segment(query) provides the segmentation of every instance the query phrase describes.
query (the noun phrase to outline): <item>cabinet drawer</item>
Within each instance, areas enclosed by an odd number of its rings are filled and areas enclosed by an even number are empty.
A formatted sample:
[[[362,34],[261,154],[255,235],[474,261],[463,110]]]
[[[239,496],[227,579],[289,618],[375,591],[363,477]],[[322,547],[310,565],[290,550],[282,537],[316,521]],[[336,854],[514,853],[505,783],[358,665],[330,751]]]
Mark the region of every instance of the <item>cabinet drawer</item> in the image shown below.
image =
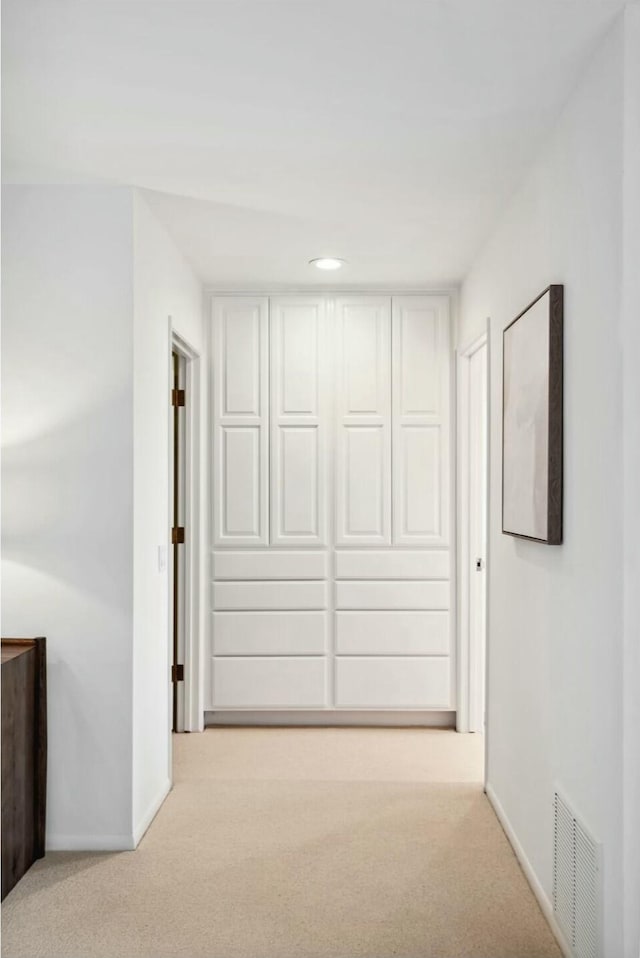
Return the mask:
[[[213,659],[213,687],[215,708],[323,708],[326,700],[326,669],[324,657],[311,658],[279,657],[230,658]]]
[[[213,553],[213,578],[220,580],[288,580],[324,579],[327,575],[327,552],[268,551],[254,552],[250,551],[238,552],[233,551],[225,552],[219,551]]]
[[[347,551],[336,551],[336,578],[343,579],[447,579],[450,573],[450,557],[448,551],[428,550],[393,550]]]
[[[300,609],[321,610],[327,608],[327,582],[301,582],[287,581],[247,582],[218,582],[213,584],[213,604],[215,610],[296,610]]]
[[[450,600],[450,582],[428,581],[345,581],[336,583],[336,607],[340,609],[383,610],[448,609]]]
[[[336,650],[338,654],[357,655],[389,654],[394,655],[448,655],[450,651],[449,616],[448,611],[341,611],[336,614]]]
[[[336,705],[340,707],[361,708],[448,708],[450,704],[450,661],[448,657],[386,657],[339,657],[336,661]]]
[[[221,612],[213,614],[213,650],[215,655],[234,656],[324,654],[327,643],[328,613],[322,612],[277,612]]]

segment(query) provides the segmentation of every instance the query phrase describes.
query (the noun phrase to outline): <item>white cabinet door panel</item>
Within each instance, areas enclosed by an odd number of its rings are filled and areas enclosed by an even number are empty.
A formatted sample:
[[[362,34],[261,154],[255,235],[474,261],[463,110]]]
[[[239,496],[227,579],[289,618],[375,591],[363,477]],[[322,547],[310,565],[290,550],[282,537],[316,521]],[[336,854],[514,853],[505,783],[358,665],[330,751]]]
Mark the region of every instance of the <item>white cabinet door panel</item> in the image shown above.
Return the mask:
[[[327,458],[325,433],[327,424],[326,313],[323,297],[283,297],[271,299],[271,458],[272,466],[271,489],[271,540],[273,544],[297,544],[322,545],[326,540],[326,486]]]
[[[394,297],[393,303],[394,341],[394,377],[396,381],[395,399],[398,413],[402,416],[437,416],[441,410],[440,382],[442,373],[440,366],[440,324],[437,304],[432,306],[428,298],[405,297]]]
[[[279,543],[294,541],[320,543],[322,539],[318,482],[321,466],[318,426],[280,426],[278,432],[278,460],[274,475],[275,485],[272,496],[273,539]]]
[[[321,381],[323,376],[321,343],[324,336],[324,302],[317,298],[271,298],[271,311],[272,404],[276,417],[291,415],[296,416],[307,415],[318,416],[320,412]]]
[[[262,541],[261,487],[262,482],[260,437],[261,431],[260,426],[220,426],[221,441],[222,499],[224,507],[221,513],[220,536],[224,539],[251,539],[251,541]]]
[[[213,553],[213,577],[218,580],[234,580],[323,579],[327,577],[328,569],[328,552],[298,551],[265,551],[260,552],[246,551],[218,551]]]
[[[389,358],[389,305],[386,298],[365,297],[339,300],[338,312],[341,322],[343,396],[341,406],[344,415],[383,415],[388,404],[389,372],[388,368]]]
[[[427,536],[431,541],[441,538],[441,526],[442,514],[440,484],[441,463],[440,444],[440,427],[429,425],[408,425],[401,428],[399,437],[398,460],[395,471],[398,487],[396,491],[397,512],[396,523],[399,527],[399,538],[404,542],[421,541]]]
[[[449,613],[445,611],[338,611],[336,615],[336,652],[341,655],[448,655],[450,651]]]
[[[450,704],[450,661],[448,657],[399,657],[387,656],[378,658],[350,657],[339,657],[336,661],[336,706],[346,708],[448,708]]]
[[[219,612],[213,614],[213,651],[216,656],[297,655],[324,655],[327,649],[328,613],[324,612]]]
[[[263,366],[262,350],[264,346],[261,326],[264,307],[262,303],[249,301],[245,304],[233,304],[228,302],[220,307],[220,322],[219,345],[223,361],[221,367],[221,416],[251,415],[260,416],[262,412],[261,377]]]
[[[448,579],[450,574],[450,556],[448,550],[421,550],[408,551],[402,550],[370,550],[366,551],[342,550],[336,552],[336,578],[341,579]]]
[[[322,708],[326,703],[326,671],[324,657],[294,658],[278,657],[230,658],[215,658],[212,663],[214,707],[220,709],[247,708]]]
[[[387,504],[388,482],[384,431],[382,426],[345,426],[343,434],[343,505],[342,542],[367,541],[386,542],[388,537],[388,513]]]
[[[449,303],[445,296],[399,296],[393,298],[393,542],[399,545],[447,545],[449,540],[450,478],[449,448],[450,368]]]
[[[268,543],[268,494],[269,474],[268,451],[268,302],[266,298],[235,297],[214,299],[212,312],[213,334],[212,339],[213,511],[215,544],[255,545]]]
[[[337,581],[336,586],[336,608],[343,609],[377,610],[448,609],[450,604],[450,584],[446,581]]]
[[[336,507],[338,544],[388,544],[391,540],[391,324],[390,298],[386,297],[353,297],[340,297],[336,303],[336,371],[337,434]]]
[[[213,583],[213,606],[215,611],[224,610],[293,610],[301,609],[322,610],[327,607],[327,583],[323,582],[276,581],[268,582],[255,582],[251,581],[237,582],[224,581]]]

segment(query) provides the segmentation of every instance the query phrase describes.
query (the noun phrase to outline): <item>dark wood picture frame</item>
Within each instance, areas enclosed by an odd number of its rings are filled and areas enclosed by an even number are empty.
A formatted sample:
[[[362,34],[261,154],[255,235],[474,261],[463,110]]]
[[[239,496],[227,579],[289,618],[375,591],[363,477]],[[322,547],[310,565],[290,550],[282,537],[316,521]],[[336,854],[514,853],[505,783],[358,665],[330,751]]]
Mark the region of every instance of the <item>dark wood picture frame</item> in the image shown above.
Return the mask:
[[[507,535],[551,545],[561,545],[563,536],[563,337],[564,315],[564,287],[560,284],[553,284],[543,290],[503,331],[503,364],[502,451],[502,532]],[[506,343],[509,332],[513,333],[515,325],[547,294],[549,295],[548,326],[548,411],[547,434],[548,440],[546,506],[547,536],[542,538],[505,528],[505,461]]]

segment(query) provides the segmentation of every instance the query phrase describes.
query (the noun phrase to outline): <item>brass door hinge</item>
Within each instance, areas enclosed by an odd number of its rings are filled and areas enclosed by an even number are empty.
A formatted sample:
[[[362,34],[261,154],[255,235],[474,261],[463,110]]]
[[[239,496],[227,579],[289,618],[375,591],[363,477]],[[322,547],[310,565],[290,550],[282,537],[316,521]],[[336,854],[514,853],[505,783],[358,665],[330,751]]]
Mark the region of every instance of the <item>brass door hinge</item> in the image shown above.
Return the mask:
[[[171,394],[171,402],[172,406],[177,407],[185,407],[185,389],[172,389]]]
[[[182,664],[172,666],[171,673],[171,678],[172,682],[179,682],[184,681],[184,665]]]
[[[171,542],[173,545],[180,544],[184,544],[185,540],[185,527],[173,527],[171,533]]]

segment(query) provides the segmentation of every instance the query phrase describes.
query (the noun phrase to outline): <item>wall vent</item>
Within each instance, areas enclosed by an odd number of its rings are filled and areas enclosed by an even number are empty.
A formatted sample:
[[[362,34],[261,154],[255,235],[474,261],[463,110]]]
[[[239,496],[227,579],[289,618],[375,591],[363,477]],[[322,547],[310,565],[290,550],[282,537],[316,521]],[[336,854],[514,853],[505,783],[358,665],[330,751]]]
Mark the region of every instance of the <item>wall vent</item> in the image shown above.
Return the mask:
[[[554,915],[576,958],[602,958],[601,883],[601,848],[578,819],[562,795],[555,791],[554,800],[554,844],[553,905]]]

